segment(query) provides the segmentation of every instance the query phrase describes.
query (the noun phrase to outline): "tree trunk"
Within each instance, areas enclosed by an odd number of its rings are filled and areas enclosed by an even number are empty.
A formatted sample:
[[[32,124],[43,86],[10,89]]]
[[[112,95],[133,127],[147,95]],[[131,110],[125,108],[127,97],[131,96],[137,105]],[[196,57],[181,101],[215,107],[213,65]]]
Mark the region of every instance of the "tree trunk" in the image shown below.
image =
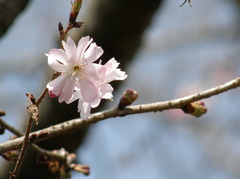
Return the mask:
[[[29,1],[30,0],[0,0],[0,13],[1,11],[0,20],[0,37],[1,37],[6,33],[8,29],[12,24],[18,15],[24,10],[27,5]]]
[[[104,49],[104,53],[102,57],[103,63],[113,57],[115,57],[117,61],[121,62],[121,67],[124,71],[124,68],[131,60],[141,43],[141,40],[143,33],[150,23],[154,14],[159,7],[161,0],[151,0],[145,1],[133,0],[129,1],[115,0],[97,0],[89,12],[89,15],[79,33],[79,38],[84,35],[88,35],[92,37],[96,43]],[[60,104],[55,100],[52,99],[48,102],[52,104],[44,114],[40,110],[41,120],[38,129],[65,121],[80,116],[77,112],[77,104],[75,103],[70,105]],[[70,152],[74,152],[83,141],[87,130],[87,128],[82,128],[77,132],[64,136],[60,136],[50,140],[39,143],[40,145],[46,149],[58,149],[63,147]],[[58,178],[57,175],[50,174],[46,166],[36,165],[36,155],[29,150],[20,172],[19,178],[50,179]],[[47,119],[56,119],[51,121]],[[46,101],[47,96],[44,100]]]

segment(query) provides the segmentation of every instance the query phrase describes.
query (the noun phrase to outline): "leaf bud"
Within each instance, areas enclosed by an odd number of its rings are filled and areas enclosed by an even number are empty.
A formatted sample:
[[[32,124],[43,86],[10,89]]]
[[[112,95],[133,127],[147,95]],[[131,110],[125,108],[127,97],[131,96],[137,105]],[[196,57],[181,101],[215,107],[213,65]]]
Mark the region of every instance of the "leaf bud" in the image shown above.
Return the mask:
[[[69,22],[70,24],[74,24],[74,22],[75,22],[79,12],[82,4],[82,0],[74,0],[73,4],[72,2],[72,7],[69,18]]]
[[[123,93],[123,95],[120,100],[118,107],[119,109],[123,109],[127,106],[131,105],[134,101],[136,101],[138,97],[138,93],[134,90],[133,89],[129,89]]]

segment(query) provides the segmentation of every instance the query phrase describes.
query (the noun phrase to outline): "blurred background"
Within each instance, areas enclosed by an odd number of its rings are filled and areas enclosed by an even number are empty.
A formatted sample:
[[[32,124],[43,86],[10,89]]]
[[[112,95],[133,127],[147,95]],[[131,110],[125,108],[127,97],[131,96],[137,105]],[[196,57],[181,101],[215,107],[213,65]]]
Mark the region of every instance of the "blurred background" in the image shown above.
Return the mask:
[[[107,101],[98,110],[116,106],[123,92],[131,87],[139,92],[139,98],[135,104],[149,103],[177,98],[195,93],[224,83],[239,76],[240,70],[240,48],[239,5],[237,0],[192,0],[192,8],[186,3],[182,8],[178,7],[184,1],[170,0],[151,0],[147,2],[134,0],[127,2],[103,0],[95,1],[83,1],[83,6],[78,20],[85,23],[82,29],[72,31],[71,35],[77,41],[83,35],[91,35],[98,45],[102,46],[105,51],[102,59],[106,61],[113,57],[120,61],[122,70],[127,72],[128,77],[124,82],[114,83],[116,89],[113,102]],[[160,112],[133,115],[106,120],[81,130],[76,136],[59,136],[59,141],[55,146],[45,143],[39,144],[48,149],[58,149],[64,147],[71,152],[76,151],[80,163],[90,165],[91,173],[88,179],[130,179],[134,178],[143,179],[147,178],[154,179],[160,178],[169,179],[235,179],[240,178],[240,125],[239,112],[240,106],[239,89],[235,89],[203,101],[209,110],[202,118],[195,118],[185,114],[179,110],[172,110]],[[7,114],[3,119],[15,127],[23,131],[27,114],[25,108],[27,104],[25,93],[30,92],[38,96],[51,77],[52,72],[47,64],[47,58],[44,54],[53,48],[59,48],[57,24],[61,21],[66,27],[71,6],[70,0],[32,0],[12,24],[5,35],[0,38],[0,109],[5,110]],[[44,126],[54,125],[53,118],[60,118],[59,108],[63,108],[63,115],[69,114],[69,119],[77,117],[77,103],[71,106],[60,104],[55,100],[45,97],[40,111],[40,125],[45,121],[50,122]],[[45,167],[33,164],[36,158],[28,154],[20,178],[42,178],[52,178],[57,177],[48,173]],[[6,131],[4,135],[0,137],[0,142],[6,141],[12,134]],[[13,167],[7,170],[3,167],[0,175],[4,178]],[[81,174],[73,172],[73,179],[86,178]],[[1,158],[1,165],[6,167],[6,162]],[[65,144],[69,140],[73,138],[73,143]],[[29,161],[32,168],[27,168]],[[34,169],[42,174],[35,174]],[[68,117],[62,116],[64,121]],[[42,129],[39,125],[36,129]]]

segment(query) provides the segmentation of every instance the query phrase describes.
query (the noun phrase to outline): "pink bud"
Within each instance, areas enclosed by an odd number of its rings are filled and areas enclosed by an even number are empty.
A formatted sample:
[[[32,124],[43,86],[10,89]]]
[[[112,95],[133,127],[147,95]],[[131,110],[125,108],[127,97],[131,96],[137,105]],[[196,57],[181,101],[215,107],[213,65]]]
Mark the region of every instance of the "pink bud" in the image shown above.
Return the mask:
[[[183,111],[183,112],[191,115],[196,117],[200,117],[201,116],[207,112],[207,108],[205,106],[204,102],[200,101],[195,101],[197,102],[190,103],[186,105],[185,105],[181,108]]]
[[[58,97],[58,95],[56,95],[53,93],[51,92],[53,91],[50,91],[48,92],[50,97],[53,98]]]
[[[90,167],[87,165],[73,164],[71,164],[71,168],[76,171],[84,174],[85,175],[89,175],[90,173]]]

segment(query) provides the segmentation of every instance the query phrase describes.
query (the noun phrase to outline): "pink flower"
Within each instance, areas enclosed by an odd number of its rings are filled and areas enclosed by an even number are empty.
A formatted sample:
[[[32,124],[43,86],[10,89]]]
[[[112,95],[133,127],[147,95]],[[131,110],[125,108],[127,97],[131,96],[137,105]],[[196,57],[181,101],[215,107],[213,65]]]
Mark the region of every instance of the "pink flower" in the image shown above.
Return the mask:
[[[81,95],[81,89],[75,91],[73,95],[72,101],[79,100],[78,103],[78,111],[81,112],[81,117],[83,118],[87,118],[90,114],[91,107],[92,108],[94,108],[98,106],[102,98],[103,99],[112,99],[113,95],[112,94],[113,90],[112,86],[108,83],[115,80],[123,80],[128,77],[125,73],[118,68],[119,64],[114,58],[112,58],[104,65],[100,65],[100,67],[97,72],[98,79],[96,79],[95,83],[97,87],[98,91],[97,92],[97,98],[94,99],[96,100],[92,102],[88,102],[84,100]]]
[[[78,107],[81,112],[81,117],[85,119],[90,115],[90,111],[92,107],[97,107],[102,99],[112,99],[112,93],[113,89],[109,83],[114,80],[124,80],[127,76],[124,72],[117,68],[119,64],[113,58],[104,65],[94,63],[103,53],[102,48],[98,46],[88,37],[84,37],[79,41],[77,47],[72,39],[68,36],[67,42],[62,41],[64,50],[60,49],[51,49],[47,55],[48,57],[48,63],[51,68],[55,71],[61,73],[57,78],[47,84],[47,89],[48,87],[50,97],[57,97],[60,103],[64,101],[67,103],[70,103],[78,99],[79,100]]]

